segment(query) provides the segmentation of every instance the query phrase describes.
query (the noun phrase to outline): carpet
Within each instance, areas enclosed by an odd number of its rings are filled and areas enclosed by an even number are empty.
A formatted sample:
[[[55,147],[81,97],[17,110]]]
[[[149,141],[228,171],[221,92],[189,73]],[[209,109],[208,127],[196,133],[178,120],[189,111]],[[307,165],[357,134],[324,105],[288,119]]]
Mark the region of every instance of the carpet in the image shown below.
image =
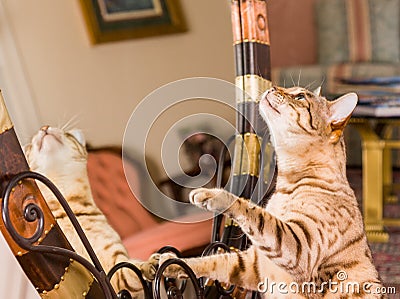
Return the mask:
[[[387,228],[390,235],[389,243],[370,243],[370,247],[373,255],[375,265],[385,286],[388,287],[394,287],[397,294],[390,295],[389,298],[400,298],[400,228],[391,228]]]
[[[395,288],[396,294],[391,294],[387,296],[391,299],[400,299],[400,227],[386,227],[387,230],[390,236],[388,243],[374,243],[370,242],[370,246],[373,256],[375,265],[385,286]],[[347,172],[349,182],[354,191],[360,203],[360,208],[362,204],[362,178],[361,169],[357,168],[349,168]],[[384,216],[392,218],[400,218],[400,202],[397,203],[385,204],[384,209]],[[400,171],[394,171],[394,182],[400,182]],[[400,194],[398,194],[399,198],[400,200]]]

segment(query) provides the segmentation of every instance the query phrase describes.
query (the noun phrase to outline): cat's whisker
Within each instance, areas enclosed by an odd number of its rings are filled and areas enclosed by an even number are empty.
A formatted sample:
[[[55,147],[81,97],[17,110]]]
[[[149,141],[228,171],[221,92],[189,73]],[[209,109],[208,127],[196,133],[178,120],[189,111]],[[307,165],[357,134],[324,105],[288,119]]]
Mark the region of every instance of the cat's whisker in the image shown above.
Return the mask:
[[[305,89],[309,89],[308,90],[312,87],[311,86],[317,81],[315,80],[313,81],[307,85],[306,84]]]
[[[62,117],[58,119],[57,124],[57,128],[63,129],[65,125],[62,124],[66,123],[70,122],[71,119],[67,121],[64,120],[67,119],[68,116],[64,113]]]
[[[76,115],[72,116],[61,128],[63,131],[64,129],[64,131],[69,129],[70,128],[74,127],[79,123],[78,116]]]
[[[61,129],[64,130],[67,128],[72,121],[73,118],[70,118],[69,120],[64,123],[65,124],[61,126]]]
[[[322,82],[320,83],[320,87],[322,87],[324,85],[326,77],[324,76],[323,75]]]
[[[295,86],[296,85],[293,77],[293,73],[290,73],[290,77],[293,85],[294,88]]]
[[[300,86],[300,82],[302,70],[301,68],[299,72],[297,86]]]

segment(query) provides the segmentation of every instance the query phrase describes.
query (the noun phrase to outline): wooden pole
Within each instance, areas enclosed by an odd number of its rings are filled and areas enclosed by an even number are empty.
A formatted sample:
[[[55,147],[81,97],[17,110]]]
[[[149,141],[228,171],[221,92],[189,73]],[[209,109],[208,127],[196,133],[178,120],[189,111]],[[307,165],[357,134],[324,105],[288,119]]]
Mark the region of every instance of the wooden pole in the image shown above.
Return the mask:
[[[231,7],[234,52],[235,56],[236,74],[235,84],[242,91],[237,94],[237,121],[236,125],[238,133],[236,137],[233,162],[233,176],[229,190],[236,195],[258,203],[262,198],[266,190],[265,177],[272,176],[271,170],[261,165],[262,155],[267,159],[273,156],[265,157],[266,152],[272,154],[272,148],[263,149],[264,145],[268,143],[270,135],[267,126],[259,114],[259,105],[260,95],[272,86],[271,81],[270,44],[268,25],[267,0],[232,0]],[[249,246],[248,241],[238,225],[232,219],[227,219],[221,241],[230,246],[231,250],[244,250]],[[248,292],[237,288],[234,293],[234,298],[244,298]],[[258,294],[253,294],[254,299]]]
[[[233,176],[230,191],[238,196],[258,202],[263,194],[258,194],[256,188],[261,170],[261,150],[263,142],[270,138],[267,126],[259,114],[259,105],[260,95],[271,86],[270,50],[266,0],[232,0],[232,22],[236,68],[236,85],[242,91],[237,96],[237,127],[238,135],[236,136],[233,165]],[[236,248],[242,249],[244,239],[239,237],[243,235],[241,231],[232,221],[228,221],[225,230],[223,241]],[[259,184],[263,184],[264,180],[260,180]]]

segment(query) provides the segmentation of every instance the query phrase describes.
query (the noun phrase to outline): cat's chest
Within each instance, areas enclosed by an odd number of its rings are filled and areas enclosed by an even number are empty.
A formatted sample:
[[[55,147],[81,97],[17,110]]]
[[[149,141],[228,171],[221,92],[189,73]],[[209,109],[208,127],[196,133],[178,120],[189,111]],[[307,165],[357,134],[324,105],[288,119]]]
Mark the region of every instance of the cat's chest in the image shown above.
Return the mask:
[[[324,214],[335,210],[335,207],[333,205],[329,205],[328,201],[324,198],[320,196],[307,194],[303,196],[298,194],[295,198],[290,194],[274,194],[269,201],[266,207],[266,209],[269,213],[282,220],[287,220],[293,216],[293,214],[302,214],[317,213],[320,217],[325,218]],[[331,213],[335,219],[337,214],[334,215]]]
[[[267,204],[266,209],[269,213],[276,217],[281,219],[291,208],[292,210],[292,200],[290,196],[288,195],[275,195],[270,198],[270,199]]]

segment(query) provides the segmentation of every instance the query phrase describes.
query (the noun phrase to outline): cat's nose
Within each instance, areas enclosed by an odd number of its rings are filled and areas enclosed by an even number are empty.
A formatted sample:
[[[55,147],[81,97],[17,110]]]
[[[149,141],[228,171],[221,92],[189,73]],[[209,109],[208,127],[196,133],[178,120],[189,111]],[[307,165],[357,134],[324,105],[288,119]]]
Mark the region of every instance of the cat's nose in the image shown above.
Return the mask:
[[[268,93],[271,92],[275,92],[277,90],[275,86],[271,87],[268,91]]]
[[[44,125],[46,126],[43,126],[39,129],[42,131],[47,132],[48,128],[49,130],[49,125]]]

